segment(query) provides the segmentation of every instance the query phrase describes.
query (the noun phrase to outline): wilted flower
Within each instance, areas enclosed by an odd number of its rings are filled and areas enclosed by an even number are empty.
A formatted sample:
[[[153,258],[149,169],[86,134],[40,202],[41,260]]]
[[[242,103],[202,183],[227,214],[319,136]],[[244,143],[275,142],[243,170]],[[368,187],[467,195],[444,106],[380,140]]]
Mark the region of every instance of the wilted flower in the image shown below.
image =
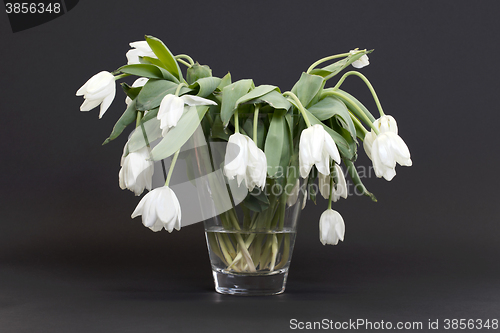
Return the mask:
[[[320,227],[319,225],[320,233],[320,240],[323,245],[329,244],[330,245],[337,245],[339,240],[343,241],[345,232],[345,226],[344,221],[342,217],[338,212],[331,209],[327,209],[320,217]]]
[[[237,178],[238,186],[240,186],[242,181],[244,180],[249,191],[251,191],[256,187],[264,188],[266,184],[267,168],[267,160],[264,152],[258,148],[252,139],[245,135],[236,132],[235,134],[231,135],[228,141],[225,158],[224,172],[228,179],[232,179]]]
[[[157,115],[157,119],[160,120],[160,127],[162,130],[162,134],[164,137],[170,128],[176,126],[184,111],[184,105],[194,106],[205,105],[217,105],[217,103],[213,101],[197,96],[189,95],[184,95],[180,97],[172,94],[167,94],[162,100],[160,104],[159,110]]]
[[[133,218],[142,215],[142,221],[145,226],[156,232],[164,228],[171,233],[173,229],[180,230],[181,226],[181,210],[179,202],[174,192],[167,186],[164,186],[155,189],[147,193],[141,200],[131,216]]]
[[[325,130],[322,125],[316,124],[302,131],[299,144],[299,156],[300,174],[303,179],[307,177],[313,165],[316,165],[318,172],[327,175],[329,174],[330,158],[332,158],[335,162],[340,163],[340,155],[336,145],[332,138]]]
[[[351,65],[356,68],[362,68],[368,65],[369,65],[369,59],[367,55],[366,54],[362,56],[358,59],[359,60],[354,61]],[[355,50],[351,50],[350,53],[351,54],[355,54],[360,51]]]
[[[140,64],[139,57],[143,57],[146,56],[154,58],[158,58],[156,56],[147,42],[148,41],[136,41],[138,42],[133,42],[128,44],[133,48],[127,52],[126,56],[128,60],[128,65],[135,64]]]
[[[134,81],[134,82],[132,85],[132,87],[141,87],[145,85],[148,81],[150,79],[143,77],[141,77]],[[133,99],[129,99],[131,98],[127,96],[125,102],[128,106],[132,100]]]
[[[114,75],[106,71],[102,71],[89,79],[76,93],[77,96],[84,96],[85,101],[80,108],[81,111],[89,111],[101,104],[99,118],[101,118],[111,104],[115,96],[116,90]]]
[[[348,195],[347,186],[344,173],[339,165],[335,164],[334,168],[338,179],[338,184],[336,184],[336,188],[334,187],[331,189],[332,193],[332,201],[334,202],[338,201],[340,197],[347,199]],[[325,176],[320,173],[318,176],[319,180],[319,189],[321,194],[325,199],[329,199],[330,189],[330,175]]]
[[[397,163],[403,166],[411,166],[412,164],[408,147],[398,134],[398,129],[396,121],[392,116],[385,116],[387,115],[381,117],[374,122],[375,127],[379,130],[380,134],[376,135],[373,129],[365,135],[364,142],[364,148],[367,155],[372,161],[376,176],[380,178],[383,177],[389,181],[396,175],[395,167]]]
[[[134,192],[137,197],[146,189],[151,190],[152,186],[152,178],[154,171],[154,162],[150,158],[150,152],[148,147],[146,146],[136,151],[128,153],[125,157],[126,149],[126,145],[124,151],[124,156],[122,156],[121,168],[119,172],[119,184],[121,189],[128,189]]]

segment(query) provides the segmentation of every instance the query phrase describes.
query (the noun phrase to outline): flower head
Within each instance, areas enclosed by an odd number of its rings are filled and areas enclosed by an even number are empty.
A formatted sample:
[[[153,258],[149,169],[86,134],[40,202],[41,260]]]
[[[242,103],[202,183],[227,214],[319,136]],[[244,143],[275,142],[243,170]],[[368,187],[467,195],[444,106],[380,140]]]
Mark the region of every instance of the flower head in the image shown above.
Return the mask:
[[[344,221],[342,217],[338,212],[331,209],[327,209],[320,217],[320,227],[319,225],[320,233],[320,240],[323,245],[329,244],[330,245],[337,245],[339,240],[344,241],[345,227]]]
[[[82,111],[89,111],[101,104],[100,111],[99,118],[101,118],[111,104],[115,96],[116,90],[114,75],[106,71],[102,71],[89,79],[76,93],[77,96],[83,96],[85,100],[79,109]]]
[[[132,87],[141,87],[145,85],[148,81],[150,79],[143,77],[141,77],[134,81],[134,82],[132,85]],[[128,106],[132,100],[133,99],[129,99],[131,98],[127,96],[125,100],[125,102]]]
[[[184,111],[184,105],[194,106],[205,105],[217,105],[217,103],[213,101],[197,96],[189,95],[184,95],[180,97],[172,94],[167,94],[162,100],[160,104],[159,110],[157,115],[157,119],[160,120],[160,127],[162,130],[162,134],[164,137],[170,128],[176,126]]]
[[[372,161],[376,176],[380,178],[383,177],[389,181],[396,175],[395,167],[397,163],[403,166],[411,166],[412,164],[408,147],[398,134],[398,129],[396,121],[392,116],[382,116],[374,122],[375,127],[379,130],[380,134],[376,135],[373,129],[365,135],[364,142],[364,148],[367,155]]]
[[[357,60],[350,64],[354,67],[359,69],[369,65],[369,59],[367,55],[366,54],[362,56]],[[351,50],[350,53],[351,54],[355,54],[360,51],[355,50]]]
[[[122,156],[121,168],[119,172],[119,184],[121,189],[128,189],[134,192],[137,197],[146,189],[151,190],[152,186],[152,178],[154,171],[154,162],[150,158],[150,149],[146,146],[125,156],[126,149],[126,145],[124,151],[124,156]]]
[[[338,179],[338,184],[336,184],[336,189],[334,186],[331,190],[332,194],[332,201],[334,202],[338,201],[341,196],[346,200],[348,196],[347,185],[345,179],[344,173],[339,165],[335,164],[334,168]],[[325,176],[320,173],[318,176],[319,180],[319,189],[321,194],[325,199],[329,200],[330,190],[330,175]]]
[[[327,175],[329,174],[330,158],[332,158],[335,162],[340,163],[340,155],[336,145],[332,138],[325,130],[322,125],[316,124],[302,131],[299,144],[299,156],[300,174],[302,178],[306,178],[314,164],[318,170],[318,172]]]
[[[128,65],[135,64],[140,64],[139,57],[143,57],[146,56],[154,58],[158,58],[156,56],[149,45],[146,41],[136,41],[138,42],[133,42],[128,44],[133,48],[127,52],[126,56],[128,60]]]
[[[224,172],[228,179],[232,179],[237,178],[238,186],[240,186],[243,179],[249,191],[252,191],[256,187],[264,188],[266,184],[267,168],[267,160],[264,152],[258,148],[252,139],[245,135],[239,133],[235,133],[229,137],[225,158]]]
[[[133,218],[142,215],[142,221],[145,226],[156,232],[164,228],[171,233],[173,229],[180,230],[181,226],[181,210],[179,202],[174,192],[167,186],[164,186],[155,189],[147,193],[141,200],[131,216]]]

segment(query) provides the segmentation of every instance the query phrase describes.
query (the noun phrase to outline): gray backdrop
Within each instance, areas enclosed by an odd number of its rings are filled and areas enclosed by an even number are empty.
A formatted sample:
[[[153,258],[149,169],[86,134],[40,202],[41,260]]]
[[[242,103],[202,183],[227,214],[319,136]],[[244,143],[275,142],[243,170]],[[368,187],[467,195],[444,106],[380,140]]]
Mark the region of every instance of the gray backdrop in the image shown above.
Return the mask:
[[[499,69],[499,7],[496,1],[181,1],[82,0],[73,10],[55,20],[20,33],[12,33],[6,15],[0,20],[0,65],[1,155],[0,178],[2,193],[0,233],[0,332],[168,332],[288,331],[292,317],[300,321],[334,320],[417,321],[439,320],[441,326],[445,319],[491,319],[500,317],[498,187]],[[287,288],[284,296],[243,298],[215,294],[201,223],[171,234],[151,232],[129,216],[140,199],[118,187],[119,162],[126,135],[103,147],[102,142],[123,110],[123,93],[118,89],[115,102],[100,121],[98,111],[78,112],[82,99],[74,93],[91,76],[101,70],[114,70],[126,62],[127,43],[141,39],[145,33],[159,37],[176,54],[185,52],[201,63],[210,65],[216,77],[231,72],[233,79],[253,78],[256,84],[275,84],[286,92],[314,60],[358,47],[372,49],[369,66],[361,70],[374,84],[386,113],[397,117],[400,133],[411,150],[413,167],[399,167],[392,182],[374,178],[364,180],[368,188],[378,196],[378,204],[356,195],[333,205],[346,220],[345,241],[336,247],[320,245],[317,224],[327,202],[309,203],[302,215]],[[350,77],[343,86],[376,112],[371,96],[361,81]],[[368,166],[369,161],[361,150],[358,164]]]

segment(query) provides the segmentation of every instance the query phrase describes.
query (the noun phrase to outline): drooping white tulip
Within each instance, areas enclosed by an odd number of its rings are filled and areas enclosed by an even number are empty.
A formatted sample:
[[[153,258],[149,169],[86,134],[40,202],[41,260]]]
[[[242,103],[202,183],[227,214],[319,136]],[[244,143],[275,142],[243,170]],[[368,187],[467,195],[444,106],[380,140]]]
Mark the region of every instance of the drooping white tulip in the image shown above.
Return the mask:
[[[178,200],[174,192],[167,186],[164,186],[155,189],[147,193],[141,200],[131,216],[133,218],[142,215],[142,221],[145,226],[156,232],[164,228],[171,233],[173,229],[180,230],[181,226],[181,208]]]
[[[157,119],[160,120],[160,127],[162,130],[162,134],[164,137],[170,128],[176,126],[184,111],[184,105],[194,106],[207,105],[217,105],[217,103],[213,101],[197,96],[189,95],[184,95],[180,97],[172,94],[167,94],[161,101],[157,116]]]
[[[133,48],[127,52],[126,56],[128,60],[128,65],[135,64],[140,64],[139,57],[142,57],[147,56],[153,58],[157,58],[156,56],[149,45],[146,41],[136,41],[138,42],[133,42],[128,44]]]
[[[330,158],[332,158],[335,162],[340,163],[340,155],[336,145],[332,138],[320,124],[316,124],[302,131],[299,144],[299,158],[300,174],[302,178],[306,178],[308,175],[313,165],[315,165],[319,172],[325,175],[329,175]]]
[[[323,245],[329,244],[330,245],[337,245],[339,240],[344,241],[345,227],[344,221],[342,217],[338,212],[331,209],[327,209],[320,217],[320,223],[319,227],[320,231],[320,240]]]
[[[114,76],[110,73],[106,71],[102,71],[92,77],[76,92],[76,96],[83,96],[85,100],[79,109],[82,111],[87,111],[91,110],[101,104],[99,118],[101,118],[113,101],[116,93],[116,88]]]
[[[368,65],[369,65],[369,59],[367,55],[366,54],[362,56],[358,59],[359,60],[354,61],[351,65],[356,68],[362,68]],[[355,50],[351,50],[350,52],[351,54],[355,54],[360,51]]]
[[[141,87],[145,85],[148,81],[150,79],[143,77],[141,77],[134,81],[134,82],[132,85],[132,87]],[[125,102],[128,106],[132,100],[133,99],[129,99],[131,98],[127,96],[125,100]]]
[[[119,184],[121,189],[128,189],[134,192],[136,196],[140,196],[145,189],[151,190],[152,186],[152,178],[154,171],[154,162],[150,158],[150,149],[146,146],[136,151],[131,152],[125,156],[122,157],[121,168],[119,172]],[[124,150],[124,155],[125,155],[125,149]]]
[[[334,187],[331,189],[332,193],[332,201],[335,202],[339,200],[341,196],[346,200],[348,196],[347,186],[344,173],[339,165],[335,164],[335,171],[337,175],[338,179],[338,184],[336,184],[336,188]],[[320,173],[318,176],[319,180],[319,189],[321,194],[325,199],[329,200],[330,186],[330,175],[325,176]]]
[[[380,133],[373,142],[371,154],[374,168],[377,177],[381,178],[382,177],[389,181],[394,177],[396,173],[395,169],[396,163],[397,163],[403,166],[411,166],[412,162],[410,157],[410,153],[408,148],[404,141],[397,134],[390,132],[386,132],[384,133]]]
[[[224,173],[229,180],[237,178],[238,186],[240,186],[243,180],[249,191],[252,191],[256,186],[263,189],[266,185],[267,169],[267,160],[264,152],[256,146],[255,142],[247,136],[239,133],[236,133],[230,136],[226,150],[225,158]]]
[[[392,116],[384,115],[374,122],[375,127],[379,130],[380,134],[376,135],[373,129],[365,135],[363,144],[366,154],[372,161],[376,176],[380,178],[383,177],[389,181],[396,175],[395,167],[397,163],[403,166],[411,166],[412,164],[408,147],[398,134],[398,129],[396,121]]]

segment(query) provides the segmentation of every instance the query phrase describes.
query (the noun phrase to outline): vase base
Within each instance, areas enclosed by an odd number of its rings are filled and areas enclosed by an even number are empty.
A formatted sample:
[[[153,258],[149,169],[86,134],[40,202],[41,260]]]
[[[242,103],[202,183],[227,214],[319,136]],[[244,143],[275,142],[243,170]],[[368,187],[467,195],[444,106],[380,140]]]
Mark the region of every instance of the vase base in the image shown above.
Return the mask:
[[[240,274],[215,271],[214,269],[213,274],[215,285],[215,289],[218,293],[243,296],[252,296],[275,295],[283,293],[285,291],[285,287],[288,274],[288,270],[277,271],[272,273],[262,274]]]

